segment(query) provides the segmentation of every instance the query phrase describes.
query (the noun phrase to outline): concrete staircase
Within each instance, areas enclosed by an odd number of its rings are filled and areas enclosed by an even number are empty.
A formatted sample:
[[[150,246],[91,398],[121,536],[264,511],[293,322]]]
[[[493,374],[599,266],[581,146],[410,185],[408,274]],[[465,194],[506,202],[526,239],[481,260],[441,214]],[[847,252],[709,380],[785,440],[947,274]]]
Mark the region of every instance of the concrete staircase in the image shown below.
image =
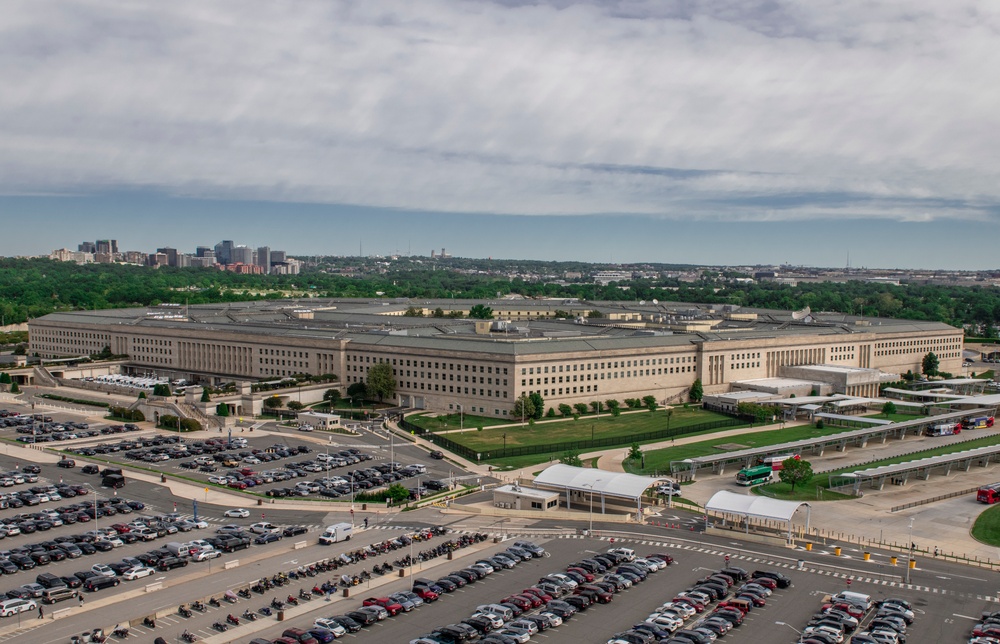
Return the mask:
[[[33,374],[36,384],[41,384],[42,386],[53,387],[53,388],[61,386],[58,380],[49,373],[44,367],[39,365],[33,367]]]

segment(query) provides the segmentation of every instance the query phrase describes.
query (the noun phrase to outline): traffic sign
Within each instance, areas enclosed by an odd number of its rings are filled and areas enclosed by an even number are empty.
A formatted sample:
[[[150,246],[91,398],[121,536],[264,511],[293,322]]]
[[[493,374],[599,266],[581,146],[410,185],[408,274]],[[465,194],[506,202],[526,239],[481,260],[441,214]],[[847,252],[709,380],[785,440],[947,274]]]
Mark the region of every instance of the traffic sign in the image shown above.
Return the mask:
[[[850,586],[852,582],[852,579],[848,578],[846,581],[847,585]]]
[[[725,555],[724,559],[727,564],[730,560],[730,559],[729,555]]]

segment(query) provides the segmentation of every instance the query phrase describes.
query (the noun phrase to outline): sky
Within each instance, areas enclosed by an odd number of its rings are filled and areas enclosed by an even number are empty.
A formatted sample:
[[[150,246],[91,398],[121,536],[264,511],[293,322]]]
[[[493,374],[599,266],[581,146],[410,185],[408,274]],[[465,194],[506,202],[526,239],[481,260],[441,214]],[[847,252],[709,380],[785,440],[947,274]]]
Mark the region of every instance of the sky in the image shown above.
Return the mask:
[[[426,253],[444,247],[457,256],[708,264],[797,264],[856,267],[994,269],[993,244],[1000,223],[999,6],[986,0],[857,0],[495,1],[180,0],[121,3],[113,0],[9,0],[0,23],[0,62],[5,82],[0,102],[0,255],[39,254],[98,238],[117,238],[123,250],[170,246],[186,251],[224,239],[285,249],[293,255]]]

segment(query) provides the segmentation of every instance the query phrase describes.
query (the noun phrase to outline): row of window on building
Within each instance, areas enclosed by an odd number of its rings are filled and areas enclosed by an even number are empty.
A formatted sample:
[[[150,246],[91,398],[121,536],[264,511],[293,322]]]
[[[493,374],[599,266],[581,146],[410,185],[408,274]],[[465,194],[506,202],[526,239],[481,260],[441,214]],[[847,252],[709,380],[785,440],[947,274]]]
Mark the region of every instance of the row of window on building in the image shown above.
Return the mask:
[[[666,358],[655,358],[586,363],[574,363],[554,365],[545,365],[534,367],[522,367],[520,375],[526,375],[586,371],[602,371],[609,369],[676,364],[695,363],[695,356],[681,356]],[[654,375],[649,373],[647,369],[647,375]]]

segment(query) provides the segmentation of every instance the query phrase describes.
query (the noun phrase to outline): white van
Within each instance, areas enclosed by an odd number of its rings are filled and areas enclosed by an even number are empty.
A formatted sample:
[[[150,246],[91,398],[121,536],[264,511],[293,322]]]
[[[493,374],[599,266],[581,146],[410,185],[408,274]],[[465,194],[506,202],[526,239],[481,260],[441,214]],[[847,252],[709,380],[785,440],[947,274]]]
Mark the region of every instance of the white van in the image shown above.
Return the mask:
[[[635,551],[631,549],[625,548],[614,548],[609,550],[609,552],[624,557],[626,561],[633,562],[636,558]]]
[[[850,591],[844,591],[832,596],[832,601],[843,601],[859,607],[866,611],[870,609],[873,604],[871,596],[861,593]]]
[[[328,526],[324,532],[319,536],[319,544],[328,545],[342,541],[349,541],[352,535],[353,529],[351,523],[339,523]]]

